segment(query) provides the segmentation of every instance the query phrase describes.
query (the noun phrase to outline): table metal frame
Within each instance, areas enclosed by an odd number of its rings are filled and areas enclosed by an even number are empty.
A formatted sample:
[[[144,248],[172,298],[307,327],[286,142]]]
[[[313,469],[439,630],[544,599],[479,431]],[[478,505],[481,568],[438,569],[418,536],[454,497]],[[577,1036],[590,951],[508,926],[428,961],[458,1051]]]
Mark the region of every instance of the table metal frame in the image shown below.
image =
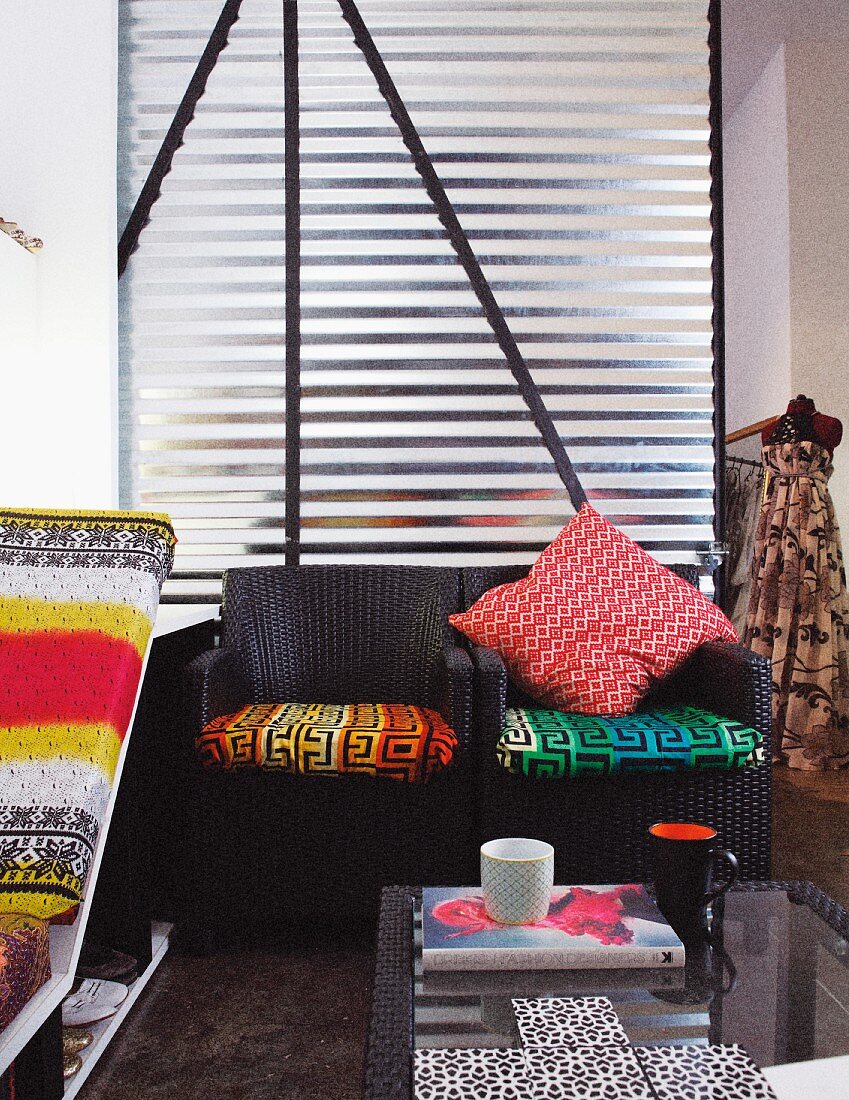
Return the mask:
[[[407,886],[393,886],[383,889],[378,930],[372,1012],[366,1047],[363,1100],[413,1100],[414,1003],[414,970],[415,948],[412,932],[414,906],[421,898],[421,889]],[[785,891],[791,901],[809,907],[826,925],[845,939],[849,939],[849,912],[822,890],[807,881],[758,881],[740,883],[734,890],[748,892],[778,890]]]

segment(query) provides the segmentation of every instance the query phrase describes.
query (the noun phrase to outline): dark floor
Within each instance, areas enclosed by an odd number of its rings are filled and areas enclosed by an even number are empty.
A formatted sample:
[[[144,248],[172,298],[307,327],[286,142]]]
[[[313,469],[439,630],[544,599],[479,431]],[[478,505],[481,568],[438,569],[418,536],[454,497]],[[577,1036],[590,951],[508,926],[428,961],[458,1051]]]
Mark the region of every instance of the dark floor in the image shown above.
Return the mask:
[[[81,1100],[199,1100],[214,1096],[218,1100],[358,1100],[373,966],[371,944],[334,950],[310,948],[197,958],[168,954],[92,1076],[80,1092]],[[776,769],[773,868],[774,878],[811,879],[849,908],[849,772],[803,772]]]
[[[197,958],[168,953],[79,1095],[82,1100],[277,1100],[355,1100],[359,1097],[364,1039],[367,1027],[373,960],[370,944],[342,949],[299,948],[277,952],[263,951]]]
[[[773,878],[810,880],[825,890],[845,907],[849,909],[849,770],[800,772],[782,767],[774,769]]]

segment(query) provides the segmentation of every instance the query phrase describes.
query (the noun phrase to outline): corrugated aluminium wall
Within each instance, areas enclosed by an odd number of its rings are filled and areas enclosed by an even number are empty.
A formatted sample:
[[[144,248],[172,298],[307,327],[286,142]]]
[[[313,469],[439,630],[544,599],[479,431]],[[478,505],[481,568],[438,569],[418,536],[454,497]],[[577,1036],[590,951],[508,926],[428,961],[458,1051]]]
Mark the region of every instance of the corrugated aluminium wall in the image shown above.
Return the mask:
[[[410,111],[593,503],[662,561],[690,561],[712,539],[713,491],[707,4],[682,0],[362,0],[359,8]],[[301,561],[530,562],[573,511],[336,0],[303,0],[299,3],[302,264]],[[225,566],[282,561],[285,471],[282,3],[246,0],[123,280],[121,299],[122,482],[125,502],[169,510],[181,535],[173,593],[208,594]],[[122,0],[122,210],[129,211],[221,7],[205,0]]]

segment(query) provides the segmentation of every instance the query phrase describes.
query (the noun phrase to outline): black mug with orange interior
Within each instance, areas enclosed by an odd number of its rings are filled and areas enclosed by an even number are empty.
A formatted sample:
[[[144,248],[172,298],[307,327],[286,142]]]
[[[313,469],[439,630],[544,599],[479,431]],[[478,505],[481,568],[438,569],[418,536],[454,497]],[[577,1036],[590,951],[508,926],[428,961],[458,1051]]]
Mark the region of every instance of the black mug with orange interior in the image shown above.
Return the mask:
[[[709,826],[691,822],[658,822],[648,829],[653,871],[653,878],[658,907],[686,946],[704,942],[708,935],[706,908],[736,883],[739,871],[737,860],[731,851],[718,848],[717,830]],[[718,856],[729,866],[729,879],[717,888],[713,888],[712,877],[714,862]]]

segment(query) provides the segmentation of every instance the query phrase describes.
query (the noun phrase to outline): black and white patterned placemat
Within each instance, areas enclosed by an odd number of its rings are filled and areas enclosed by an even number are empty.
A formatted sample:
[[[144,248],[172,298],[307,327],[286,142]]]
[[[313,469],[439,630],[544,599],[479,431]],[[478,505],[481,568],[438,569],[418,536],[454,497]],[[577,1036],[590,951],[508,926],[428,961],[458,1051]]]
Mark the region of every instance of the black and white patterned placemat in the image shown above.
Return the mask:
[[[611,1002],[605,997],[516,999],[512,1002],[523,1049],[418,1049],[414,1056],[415,1100],[776,1100],[765,1077],[743,1049],[736,1045],[632,1047]]]
[[[527,1076],[523,1051],[514,1049],[420,1049],[415,1052],[415,1100],[530,1100],[532,1087]]]
[[[689,1046],[672,1047],[634,1048],[657,1100],[775,1100],[775,1096],[766,1079],[742,1047],[735,1045],[713,1045],[705,1047]]]
[[[535,1100],[655,1100],[635,1052],[631,1046],[612,1046],[604,1047],[572,1046],[554,1048],[536,1047],[525,1050],[525,1072],[531,1083],[531,1097]]]
[[[542,1046],[546,1047],[614,1045],[625,1046],[629,1044],[628,1037],[610,1000],[605,997],[593,997],[513,999],[512,1003],[523,1048]]]

